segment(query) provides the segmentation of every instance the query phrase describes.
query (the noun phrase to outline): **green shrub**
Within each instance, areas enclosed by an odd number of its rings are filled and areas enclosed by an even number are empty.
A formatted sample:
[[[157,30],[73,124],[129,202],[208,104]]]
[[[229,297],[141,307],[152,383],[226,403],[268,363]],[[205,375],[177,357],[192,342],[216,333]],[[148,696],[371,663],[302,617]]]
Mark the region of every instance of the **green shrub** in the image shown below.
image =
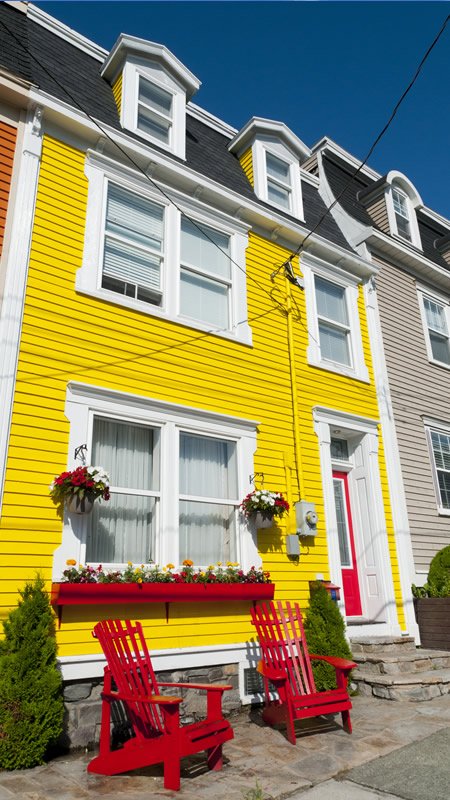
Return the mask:
[[[427,581],[422,588],[412,585],[412,590],[413,596],[417,598],[434,597],[450,597],[450,544],[437,552],[430,564]]]
[[[8,770],[32,767],[42,763],[48,747],[56,741],[62,732],[63,716],[62,681],[57,667],[53,617],[42,577],[37,576],[34,582],[26,584],[17,608],[13,610],[3,624],[5,637],[0,643],[0,767]]]
[[[304,625],[309,652],[313,654],[335,656],[351,659],[352,657],[348,642],[345,637],[345,623],[337,606],[321,583],[317,582],[311,586],[310,604],[306,613]],[[336,687],[335,670],[331,665],[321,662],[312,660],[312,665],[317,691],[324,691]]]

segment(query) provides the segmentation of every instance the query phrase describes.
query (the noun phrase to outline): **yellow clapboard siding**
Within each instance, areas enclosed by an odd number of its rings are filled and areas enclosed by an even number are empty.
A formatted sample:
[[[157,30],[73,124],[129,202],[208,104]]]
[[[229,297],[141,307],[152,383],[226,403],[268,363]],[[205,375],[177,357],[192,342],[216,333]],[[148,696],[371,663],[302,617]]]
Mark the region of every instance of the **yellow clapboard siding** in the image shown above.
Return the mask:
[[[122,96],[123,77],[123,73],[121,72],[115,81],[112,86],[112,90],[114,98],[118,111],[119,115],[121,114]]]
[[[253,188],[254,184],[253,161],[252,158],[252,150],[250,147],[239,159],[241,166],[248,180]]]
[[[249,318],[270,311],[267,315],[251,322],[253,342],[252,348],[219,336],[205,336],[188,326],[121,307],[119,297],[107,302],[75,292],[76,273],[82,263],[88,186],[84,174],[84,152],[45,136],[30,260],[29,283],[25,307],[5,488],[4,512],[0,527],[0,552],[4,592],[0,597],[0,615],[15,602],[15,592],[31,575],[28,567],[35,561],[50,581],[53,551],[61,542],[62,522],[48,495],[48,483],[67,463],[69,424],[64,414],[67,381],[71,380],[259,421],[254,469],[265,474],[265,487],[284,491],[292,504],[298,498],[297,471],[294,455],[291,387],[286,315],[273,304],[267,293],[272,291],[271,272],[291,255],[289,251],[250,232],[247,254]],[[297,294],[299,318],[293,319],[303,475],[306,492],[324,519],[322,487],[317,439],[313,428],[312,407],[322,405],[377,419],[378,415],[362,291],[359,300],[364,351],[371,378],[370,385],[307,366],[306,310],[302,291]],[[168,648],[244,642],[254,635],[248,620],[248,604],[170,604],[170,622],[166,623],[164,603],[124,606],[119,613],[143,620],[147,636]],[[300,562],[294,565],[284,553],[284,534],[295,529],[294,511],[274,529],[257,534],[264,566],[276,581],[276,597],[308,603],[309,581],[319,573],[328,576],[328,557],[324,526],[310,547],[303,547]],[[99,652],[89,633],[94,622],[115,612],[110,607],[64,607],[58,638],[61,656]],[[398,572],[390,512],[383,450],[380,446],[380,463],[391,554],[401,619]],[[275,296],[282,304],[285,299],[284,278],[279,278]],[[246,175],[252,183],[251,152],[247,152]],[[24,561],[10,549],[15,538],[16,553],[28,556]],[[27,484],[26,492],[19,489],[18,478]]]

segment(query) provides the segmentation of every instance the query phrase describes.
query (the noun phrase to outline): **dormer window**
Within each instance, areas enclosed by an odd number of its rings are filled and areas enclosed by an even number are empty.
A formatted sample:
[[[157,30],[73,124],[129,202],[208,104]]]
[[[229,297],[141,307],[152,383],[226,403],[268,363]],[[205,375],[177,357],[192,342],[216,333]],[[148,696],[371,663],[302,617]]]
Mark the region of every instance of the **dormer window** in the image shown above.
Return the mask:
[[[397,231],[398,235],[411,242],[411,228],[408,207],[408,199],[406,195],[394,186],[392,189],[392,198],[394,209]]]
[[[135,133],[151,145],[155,145],[181,158],[185,159],[186,119],[186,105],[201,84],[197,79],[164,45],[122,34],[104,63],[101,74],[103,78],[109,82],[120,114],[120,121],[123,128]]]
[[[229,144],[229,150],[237,155],[246,174],[253,186],[256,196],[262,201],[303,221],[304,217],[303,213],[302,190],[300,172],[300,164],[310,156],[310,151],[287,126],[280,122],[254,117],[244,127]]]
[[[292,192],[291,165],[287,162],[279,158],[266,150],[267,198],[269,202],[289,210],[292,208]]]
[[[137,125],[138,129],[160,141],[170,146],[173,120],[173,95],[169,92],[145,79],[140,74],[139,79],[139,86],[137,110]]]

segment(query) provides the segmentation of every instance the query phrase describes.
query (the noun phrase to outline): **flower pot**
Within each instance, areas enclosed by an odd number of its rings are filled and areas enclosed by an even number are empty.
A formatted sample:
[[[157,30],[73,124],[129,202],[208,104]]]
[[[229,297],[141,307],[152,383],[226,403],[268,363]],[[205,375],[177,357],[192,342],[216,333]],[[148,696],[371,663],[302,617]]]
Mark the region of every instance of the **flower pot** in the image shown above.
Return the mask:
[[[254,516],[255,525],[259,529],[272,527],[273,523],[273,516],[268,517],[263,515],[261,512],[256,512]]]
[[[66,507],[69,513],[80,514],[86,514],[91,512],[93,508],[94,503],[94,499],[88,496],[81,497],[76,494],[72,494],[67,498],[66,503]]]

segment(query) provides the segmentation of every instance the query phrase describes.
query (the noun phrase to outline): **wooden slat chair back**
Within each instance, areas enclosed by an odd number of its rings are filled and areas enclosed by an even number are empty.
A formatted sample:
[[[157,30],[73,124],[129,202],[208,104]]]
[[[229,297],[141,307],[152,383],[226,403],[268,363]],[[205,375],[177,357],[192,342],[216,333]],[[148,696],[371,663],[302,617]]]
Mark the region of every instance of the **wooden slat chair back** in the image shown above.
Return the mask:
[[[209,769],[222,769],[222,743],[233,738],[233,731],[228,721],[223,718],[221,706],[223,692],[233,688],[229,685],[178,683],[157,683],[150,656],[140,622],[107,620],[96,624],[93,633],[100,643],[107,661],[102,696],[102,712],[99,755],[90,762],[87,771],[107,775],[112,775],[162,762],[164,766],[164,787],[177,791],[180,787],[180,761],[182,757],[206,750]],[[207,691],[207,715],[205,720],[187,725],[180,725],[180,696],[160,695],[160,687],[190,688]],[[122,702],[134,735],[119,749],[111,749],[111,707],[114,702]]]
[[[350,714],[351,704],[347,688],[349,671],[357,666],[354,662],[336,657],[315,655],[309,653],[305,636],[301,612],[298,603],[283,605],[281,601],[273,601],[255,606],[251,611],[252,621],[256,628],[260,645],[262,658],[257,669],[263,675],[265,694],[265,708],[263,712],[263,720],[272,725],[286,723],[288,738],[291,743],[296,744],[294,720],[338,712],[342,713],[343,724],[347,731],[351,734],[351,725]],[[336,689],[317,693],[311,665],[311,659],[323,660],[332,665],[336,672]],[[274,699],[271,695],[269,683],[276,689],[278,697]]]

